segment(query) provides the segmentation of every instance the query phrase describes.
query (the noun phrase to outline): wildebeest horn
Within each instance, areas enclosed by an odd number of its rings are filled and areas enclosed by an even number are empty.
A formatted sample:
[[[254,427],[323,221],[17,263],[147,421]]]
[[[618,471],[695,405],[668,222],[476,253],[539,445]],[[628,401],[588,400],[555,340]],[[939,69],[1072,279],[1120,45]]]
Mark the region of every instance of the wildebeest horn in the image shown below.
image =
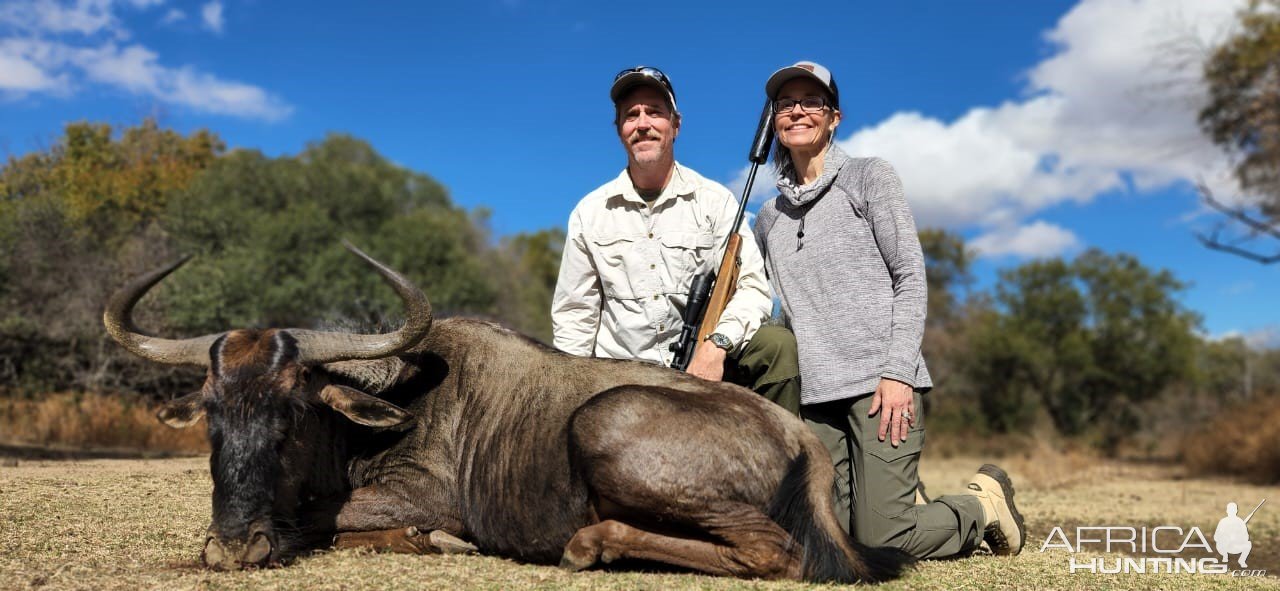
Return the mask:
[[[344,240],[344,246],[376,269],[395,290],[405,304],[406,325],[391,333],[370,335],[290,329],[289,333],[295,338],[299,352],[297,361],[304,364],[320,364],[346,360],[375,359],[391,356],[413,346],[429,331],[432,320],[431,306],[426,296],[407,279],[364,253]],[[119,343],[133,353],[149,360],[169,364],[209,366],[209,347],[223,332],[178,341],[143,335],[132,322],[131,313],[133,306],[153,286],[189,260],[189,256],[138,277],[113,294],[104,313],[104,323],[110,335]]]
[[[432,321],[432,312],[429,300],[412,282],[344,240],[344,246],[374,268],[397,293],[405,305],[405,324],[398,330],[391,333],[369,335],[292,329],[288,331],[296,339],[299,352],[299,362],[306,364],[320,364],[348,360],[385,358],[405,350],[417,343],[429,331]]]
[[[103,319],[105,327],[114,340],[134,354],[149,360],[166,364],[208,366],[210,346],[222,333],[186,339],[174,340],[148,336],[140,332],[134,324],[131,315],[133,306],[150,288],[189,260],[189,255],[174,262],[140,276],[121,288],[112,295],[105,310]]]

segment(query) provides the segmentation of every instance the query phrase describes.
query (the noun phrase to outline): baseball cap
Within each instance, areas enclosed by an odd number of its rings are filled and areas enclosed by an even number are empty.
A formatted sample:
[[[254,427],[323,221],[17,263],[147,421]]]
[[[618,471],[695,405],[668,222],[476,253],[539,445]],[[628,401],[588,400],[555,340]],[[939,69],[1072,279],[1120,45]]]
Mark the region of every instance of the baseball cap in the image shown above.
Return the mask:
[[[785,83],[793,79],[801,77],[807,77],[814,80],[827,89],[831,96],[835,108],[839,109],[839,92],[836,82],[828,69],[814,62],[808,61],[800,61],[792,65],[782,68],[774,72],[769,78],[765,86],[766,93],[769,98],[775,97]]]
[[[668,98],[673,111],[679,112],[676,106],[674,90],[668,77],[658,69],[650,66],[639,66],[623,70],[616,75],[610,91],[611,99],[615,104],[631,89],[640,85],[648,85],[656,88]]]

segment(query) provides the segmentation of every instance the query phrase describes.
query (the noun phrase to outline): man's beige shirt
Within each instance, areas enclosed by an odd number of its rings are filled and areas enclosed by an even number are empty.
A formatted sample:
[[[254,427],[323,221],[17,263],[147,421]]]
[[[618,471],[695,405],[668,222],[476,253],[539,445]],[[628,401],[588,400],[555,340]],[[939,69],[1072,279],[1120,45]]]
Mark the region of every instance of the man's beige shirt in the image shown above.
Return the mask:
[[[552,309],[554,346],[573,355],[645,360],[669,365],[673,355],[667,348],[679,338],[689,286],[695,274],[718,269],[739,202],[722,186],[677,163],[670,181],[651,206],[638,195],[626,170],[582,199],[571,214]],[[733,342],[736,349],[752,337],[772,311],[772,297],[759,251],[748,224],[744,223],[739,231],[742,236],[741,271],[737,289],[715,329]]]

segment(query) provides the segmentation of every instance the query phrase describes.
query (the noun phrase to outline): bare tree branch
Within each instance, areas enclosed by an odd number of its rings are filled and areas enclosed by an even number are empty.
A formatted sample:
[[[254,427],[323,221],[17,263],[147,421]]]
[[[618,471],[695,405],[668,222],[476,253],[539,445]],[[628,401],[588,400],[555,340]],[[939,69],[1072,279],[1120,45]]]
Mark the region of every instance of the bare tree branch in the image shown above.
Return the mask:
[[[1230,242],[1222,240],[1221,232],[1226,223],[1219,223],[1210,234],[1196,233],[1197,239],[1208,248],[1225,252],[1264,264],[1280,262],[1280,251],[1269,255],[1236,245],[1252,240],[1263,234],[1280,240],[1280,230],[1274,223],[1254,217],[1242,207],[1231,207],[1217,200],[1206,184],[1201,181],[1196,184],[1203,201],[1211,207],[1227,216],[1231,220],[1242,224],[1250,230],[1246,236]]]

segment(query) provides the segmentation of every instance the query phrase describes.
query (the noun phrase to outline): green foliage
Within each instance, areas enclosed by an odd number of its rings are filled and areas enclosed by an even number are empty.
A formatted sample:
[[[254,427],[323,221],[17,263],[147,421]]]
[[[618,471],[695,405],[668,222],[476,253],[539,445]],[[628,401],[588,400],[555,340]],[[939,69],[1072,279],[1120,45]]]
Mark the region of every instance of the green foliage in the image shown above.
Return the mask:
[[[1214,50],[1204,66],[1204,77],[1209,89],[1209,101],[1199,114],[1201,128],[1214,142],[1241,156],[1234,172],[1244,190],[1264,196],[1263,211],[1273,219],[1280,217],[1280,0],[1251,0],[1239,16],[1240,29],[1232,38]]]
[[[170,194],[196,176],[222,150],[219,139],[202,130],[185,137],[146,122],[114,139],[110,126],[79,123],[67,125],[64,136],[49,150],[9,159],[0,170],[0,247],[7,254],[0,263],[0,274],[7,278],[0,294],[0,369],[5,383],[27,389],[82,387],[111,387],[128,381],[137,365],[107,342],[101,326],[101,305],[122,271],[137,265],[153,265],[166,255],[162,232],[154,226],[154,216]],[[167,372],[151,372],[152,383],[169,383]]]
[[[484,211],[469,213],[453,205],[443,187],[429,177],[390,163],[363,140],[336,134],[309,145],[298,156],[269,158],[248,149],[222,154],[222,141],[204,130],[185,137],[147,121],[116,136],[107,125],[73,123],[53,149],[10,160],[0,171],[0,245],[11,254],[0,264],[0,383],[24,391],[129,387],[151,394],[194,386],[192,374],[136,360],[109,341],[101,326],[101,303],[125,279],[184,253],[198,255],[139,304],[138,323],[148,331],[170,336],[187,336],[250,326],[285,326],[377,331],[397,325],[401,314],[399,301],[369,267],[341,248],[342,237],[411,278],[427,292],[438,315],[467,314],[487,316],[549,337],[548,312],[560,238],[555,232],[519,236],[498,248],[490,243]]]
[[[506,259],[515,263],[509,276],[514,282],[505,293],[514,295],[504,305],[520,311],[519,317],[527,319],[525,323],[518,326],[524,332],[546,343],[552,343],[550,304],[558,275],[565,235],[561,228],[553,228],[531,233],[522,233],[504,239],[502,248]]]
[[[1089,435],[1104,449],[1112,452],[1131,433],[1145,426],[1138,408],[1165,392],[1167,386],[1193,378],[1198,318],[1183,308],[1174,297],[1186,287],[1167,271],[1149,271],[1132,256],[1089,250],[1070,263],[1059,259],[1035,261],[1002,272],[995,300],[1002,313],[992,308],[975,315],[964,366],[991,429],[1008,432],[1029,424],[1035,404],[1044,410],[1057,431],[1068,436]]]
[[[443,188],[430,178],[388,163],[362,140],[334,134],[294,158],[269,159],[255,152],[238,151],[221,159],[190,188],[174,197],[164,220],[182,251],[202,253],[192,269],[173,276],[171,296],[165,299],[170,320],[183,331],[208,332],[235,326],[317,326],[379,328],[395,322],[401,304],[368,267],[340,247],[344,237],[415,281],[427,292],[437,313],[494,314],[498,279],[490,275],[485,237],[462,210],[452,207]]]
[[[1026,374],[1029,373],[1035,342],[1028,342],[1026,334],[1018,330],[1015,323],[989,306],[984,305],[971,310],[965,347],[956,353],[962,359],[957,363],[970,385],[968,398],[976,402],[982,427],[1000,433],[1023,432],[1031,423],[1035,406],[1026,383]]]
[[[944,323],[952,319],[957,312],[955,290],[967,288],[973,281],[970,269],[974,254],[967,249],[963,238],[957,234],[938,229],[923,229],[918,233],[925,259],[927,271],[926,276],[928,287],[928,308],[927,317],[932,324]]]

